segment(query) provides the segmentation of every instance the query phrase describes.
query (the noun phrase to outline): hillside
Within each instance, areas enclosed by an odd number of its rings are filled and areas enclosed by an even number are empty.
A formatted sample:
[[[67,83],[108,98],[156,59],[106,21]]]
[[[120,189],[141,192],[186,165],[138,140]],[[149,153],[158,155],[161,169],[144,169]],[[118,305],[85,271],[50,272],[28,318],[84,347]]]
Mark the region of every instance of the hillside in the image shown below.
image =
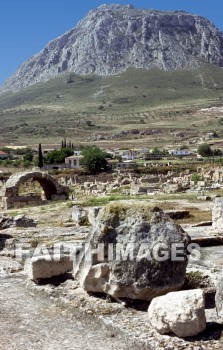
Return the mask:
[[[198,110],[204,107],[217,106],[223,106],[223,69],[212,65],[202,64],[199,69],[191,71],[183,70],[171,71],[136,69],[132,68],[123,73],[110,77],[102,77],[94,75],[82,76],[70,73],[43,83],[36,84],[16,93],[10,93],[0,96],[0,142],[7,144],[11,143],[15,144],[44,142],[49,143],[60,143],[62,138],[66,136],[74,142],[95,141],[108,145],[127,144],[151,144],[160,145],[170,142],[175,142],[172,133],[184,131],[185,136],[181,141],[200,136],[205,132],[215,130],[221,134],[223,113],[202,113]],[[132,131],[126,135],[126,130],[136,130],[134,129],[145,131],[140,135]],[[120,134],[121,130],[125,134]]]

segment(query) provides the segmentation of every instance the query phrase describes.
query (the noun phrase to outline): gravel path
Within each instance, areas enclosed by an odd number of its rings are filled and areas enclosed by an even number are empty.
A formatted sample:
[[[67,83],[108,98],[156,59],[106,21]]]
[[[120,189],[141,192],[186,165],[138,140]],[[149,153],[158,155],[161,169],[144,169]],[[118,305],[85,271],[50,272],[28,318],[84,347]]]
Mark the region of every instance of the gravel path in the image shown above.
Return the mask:
[[[101,326],[96,325],[92,321],[80,319],[67,310],[63,309],[56,305],[48,298],[42,298],[37,295],[31,295],[26,288],[25,276],[21,274],[13,274],[9,275],[0,275],[0,349],[3,350],[58,350],[72,350],[77,349],[86,350],[91,349],[104,350],[117,349],[124,350],[137,348],[135,346],[131,347],[126,340],[120,339],[118,335],[110,333]]]

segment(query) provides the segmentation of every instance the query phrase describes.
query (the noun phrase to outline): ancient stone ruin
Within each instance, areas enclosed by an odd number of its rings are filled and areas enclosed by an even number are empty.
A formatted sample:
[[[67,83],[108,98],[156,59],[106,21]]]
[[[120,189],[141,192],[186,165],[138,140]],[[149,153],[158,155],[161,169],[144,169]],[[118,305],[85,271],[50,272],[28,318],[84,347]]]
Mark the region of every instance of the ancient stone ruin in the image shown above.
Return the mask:
[[[88,292],[103,292],[115,298],[125,298],[147,300],[151,300],[155,297],[173,291],[179,290],[184,283],[187,263],[188,262],[186,249],[190,239],[184,232],[182,228],[160,209],[147,202],[128,201],[112,202],[100,210],[92,227],[92,230],[87,238],[83,249],[74,263],[74,276],[79,282],[81,287]],[[183,259],[180,261],[175,261],[170,258],[176,243],[183,245]],[[154,248],[160,255],[161,243],[167,247],[168,258],[161,261],[157,261],[154,256]],[[118,250],[124,254],[128,253],[133,254],[133,259],[118,257]],[[98,256],[98,249],[102,243],[104,250],[103,258]],[[89,243],[89,249],[86,250],[86,243]],[[96,256],[91,254],[97,251]]]
[[[18,208],[30,205],[41,205],[46,202],[52,200],[65,200],[69,198],[68,191],[67,187],[59,184],[57,180],[52,176],[48,174],[38,171],[33,172],[24,172],[13,174],[8,180],[5,184],[1,191],[2,204],[2,208],[5,209]],[[19,195],[19,190],[20,186],[31,180],[39,183],[42,189],[42,194],[26,195]]]
[[[216,198],[214,202],[212,213],[213,227],[213,229],[222,233],[223,229],[223,198]]]

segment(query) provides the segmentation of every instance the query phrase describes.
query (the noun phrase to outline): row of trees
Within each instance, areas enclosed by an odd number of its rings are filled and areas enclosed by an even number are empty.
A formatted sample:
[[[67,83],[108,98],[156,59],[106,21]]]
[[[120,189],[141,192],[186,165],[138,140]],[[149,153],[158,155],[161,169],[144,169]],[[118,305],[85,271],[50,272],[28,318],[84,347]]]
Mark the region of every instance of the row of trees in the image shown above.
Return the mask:
[[[8,159],[0,161],[0,163],[6,166],[11,165],[18,167],[22,165],[25,167],[29,167],[30,165],[34,165],[41,168],[45,165],[50,165],[54,164],[56,165],[65,163],[65,158],[74,155],[74,145],[69,141],[68,143],[65,138],[61,144],[61,148],[47,153],[44,157],[41,144],[41,142],[38,147],[38,152],[36,156],[31,148],[21,149],[15,150],[7,148],[3,150],[8,153],[9,157]],[[108,169],[108,165],[107,158],[111,158],[111,156],[96,146],[92,146],[83,148],[81,154],[82,155],[81,164],[87,171],[94,174]]]
[[[74,149],[74,145],[71,141],[67,141],[66,138],[63,140],[62,139],[61,145],[61,149],[67,148],[72,149]]]

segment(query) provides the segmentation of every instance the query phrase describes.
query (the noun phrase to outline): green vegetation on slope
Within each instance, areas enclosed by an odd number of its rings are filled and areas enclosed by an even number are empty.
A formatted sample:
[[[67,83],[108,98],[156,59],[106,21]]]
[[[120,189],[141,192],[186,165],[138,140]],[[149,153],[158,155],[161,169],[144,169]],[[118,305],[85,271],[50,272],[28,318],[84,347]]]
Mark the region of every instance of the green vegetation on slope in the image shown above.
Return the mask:
[[[199,70],[189,71],[176,71],[166,72],[158,70],[129,69],[124,73],[110,77],[65,75],[43,84],[37,84],[17,93],[0,96],[0,116],[1,120],[0,133],[0,141],[5,143],[38,142],[44,139],[48,142],[60,142],[61,138],[65,136],[75,140],[82,141],[93,134],[110,134],[129,129],[138,128],[167,128],[173,130],[181,128],[192,130],[197,127],[206,130],[220,126],[220,120],[194,119],[194,113],[201,107],[221,105],[223,98],[223,69],[214,66],[203,64]]]

